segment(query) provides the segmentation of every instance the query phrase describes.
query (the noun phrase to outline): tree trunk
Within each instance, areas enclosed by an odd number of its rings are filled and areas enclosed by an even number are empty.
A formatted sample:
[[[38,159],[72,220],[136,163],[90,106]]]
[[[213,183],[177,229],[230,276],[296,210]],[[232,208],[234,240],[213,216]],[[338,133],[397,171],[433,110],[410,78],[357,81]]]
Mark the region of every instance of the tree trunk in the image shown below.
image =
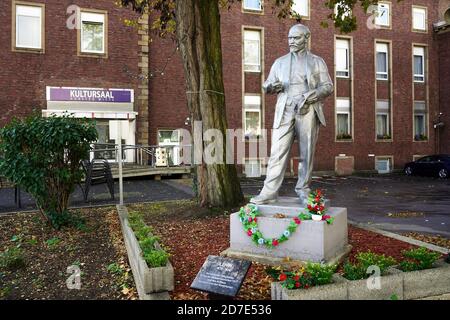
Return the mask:
[[[192,116],[192,122],[201,120],[203,133],[209,129],[220,129],[225,140],[227,126],[222,68],[222,55],[220,25],[220,16],[218,0],[176,0],[177,38],[183,61],[186,83],[188,107]],[[213,164],[203,163],[196,168],[198,183],[199,201],[202,206],[213,206],[230,208],[238,205],[242,202],[243,197],[235,165],[226,163],[226,143],[224,139],[223,164]],[[207,144],[203,141],[195,141],[194,144],[202,143],[204,151]]]

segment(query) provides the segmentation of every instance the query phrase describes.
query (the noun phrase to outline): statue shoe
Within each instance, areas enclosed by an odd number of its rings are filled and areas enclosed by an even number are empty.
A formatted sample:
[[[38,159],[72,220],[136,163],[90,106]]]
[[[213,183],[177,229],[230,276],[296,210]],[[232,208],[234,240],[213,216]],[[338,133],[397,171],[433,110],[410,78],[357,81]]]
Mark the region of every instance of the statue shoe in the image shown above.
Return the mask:
[[[262,195],[258,195],[250,199],[250,202],[254,204],[260,205],[261,204],[267,204],[276,202],[277,199]]]

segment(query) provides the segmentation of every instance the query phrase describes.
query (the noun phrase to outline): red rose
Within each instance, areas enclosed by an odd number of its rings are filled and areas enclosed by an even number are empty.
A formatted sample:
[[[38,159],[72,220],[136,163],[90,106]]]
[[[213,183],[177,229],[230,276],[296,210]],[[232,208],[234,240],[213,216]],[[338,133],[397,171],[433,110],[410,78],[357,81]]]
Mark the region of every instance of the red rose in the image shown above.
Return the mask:
[[[295,285],[296,288],[299,288],[300,287],[300,283],[298,282],[296,282]]]
[[[274,246],[277,246],[279,243],[277,239],[275,239],[272,241],[272,245]]]
[[[281,281],[285,281],[287,279],[287,275],[283,273],[281,273],[279,277],[280,282]]]
[[[299,277],[300,279],[299,275],[296,275],[294,278],[295,281],[299,281]]]
[[[248,236],[252,236],[252,231],[249,229],[247,232]]]
[[[328,215],[324,215],[322,218],[322,220],[326,220],[331,218],[332,217]]]
[[[294,220],[294,221],[297,225],[301,224],[301,220],[299,218],[295,217]]]
[[[252,218],[250,216],[248,219],[248,222],[252,222]]]
[[[308,203],[307,208],[310,210],[312,210],[312,206],[309,204]]]
[[[321,196],[321,190],[317,190],[316,194],[317,192],[317,196]]]
[[[317,204],[320,200],[320,198],[318,197],[317,198],[316,196],[315,201]]]
[[[323,211],[324,210],[324,206],[322,204],[320,207],[320,211]]]
[[[255,222],[257,222],[257,218],[256,217],[252,220]]]

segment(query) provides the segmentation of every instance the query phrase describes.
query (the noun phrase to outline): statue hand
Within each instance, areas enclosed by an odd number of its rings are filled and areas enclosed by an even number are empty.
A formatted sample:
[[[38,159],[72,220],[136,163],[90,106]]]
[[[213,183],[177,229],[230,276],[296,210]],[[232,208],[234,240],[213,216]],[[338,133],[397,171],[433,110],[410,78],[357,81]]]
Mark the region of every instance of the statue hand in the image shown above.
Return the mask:
[[[282,92],[284,88],[283,87],[283,86],[282,82],[278,81],[277,81],[273,83],[271,87],[272,91],[278,94],[278,93]]]
[[[305,103],[307,104],[311,104],[315,103],[319,101],[319,98],[318,98],[316,90],[315,90],[309,94],[308,95],[308,96]]]

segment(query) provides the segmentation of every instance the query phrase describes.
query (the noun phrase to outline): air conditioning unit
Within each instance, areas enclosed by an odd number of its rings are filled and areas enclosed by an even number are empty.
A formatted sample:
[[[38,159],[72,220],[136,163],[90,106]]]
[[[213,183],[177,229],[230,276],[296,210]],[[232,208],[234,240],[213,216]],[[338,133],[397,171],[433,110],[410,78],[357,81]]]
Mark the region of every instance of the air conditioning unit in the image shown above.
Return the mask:
[[[156,148],[155,152],[156,160],[156,166],[158,167],[167,166],[168,157],[166,148]]]

